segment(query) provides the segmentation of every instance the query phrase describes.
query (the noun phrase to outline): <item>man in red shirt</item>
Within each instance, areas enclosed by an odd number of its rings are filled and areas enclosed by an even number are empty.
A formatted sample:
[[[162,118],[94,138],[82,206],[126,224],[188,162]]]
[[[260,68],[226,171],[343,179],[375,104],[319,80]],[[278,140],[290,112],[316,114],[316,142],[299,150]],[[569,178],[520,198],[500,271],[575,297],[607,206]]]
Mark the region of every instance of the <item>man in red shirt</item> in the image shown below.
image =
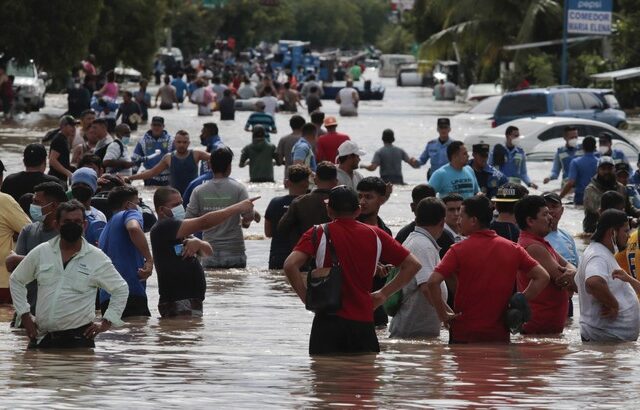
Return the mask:
[[[336,132],[336,129],[338,124],[336,118],[332,116],[329,116],[324,119],[324,125],[327,129],[327,133],[321,136],[319,136],[316,147],[316,157],[318,162],[327,161],[334,163],[336,162],[336,158],[338,154],[338,147],[344,142],[351,139],[347,135]]]
[[[520,246],[499,236],[488,228],[492,218],[492,210],[490,200],[483,196],[474,196],[463,201],[460,218],[461,233],[468,238],[451,246],[441,262],[436,266],[428,282],[432,302],[440,318],[445,325],[450,327],[450,343],[496,342],[509,343],[509,331],[505,323],[505,314],[516,283],[516,275],[518,271],[524,272],[529,279],[529,284],[523,292],[526,299],[530,301],[542,291],[549,281],[548,273]],[[457,287],[454,300],[454,312],[448,312],[442,299],[440,284],[453,275],[457,275]]]
[[[352,189],[342,186],[337,186],[330,191],[327,210],[332,222],[327,225],[332,243],[342,270],[341,299],[341,308],[334,314],[317,313],[314,318],[311,332],[309,350],[309,354],[325,354],[379,352],[379,346],[374,325],[374,309],[383,304],[386,299],[407,284],[422,266],[410,252],[377,226],[369,226],[355,220],[361,212],[357,195]],[[306,302],[306,291],[305,278],[300,269],[307,263],[310,258],[315,256],[317,270],[330,269],[332,263],[325,235],[321,226],[318,226],[316,244],[313,239],[313,228],[309,229],[302,237],[284,264],[284,270],[291,285],[302,301]],[[398,275],[381,289],[372,293],[373,279],[379,258],[400,268]]]
[[[521,231],[518,242],[550,275],[551,280],[538,296],[530,300],[531,319],[522,326],[523,333],[534,334],[543,334],[562,333],[566,321],[571,290],[575,290],[574,277],[576,269],[561,256],[554,249],[544,238],[551,231],[552,217],[549,212],[545,199],[541,196],[530,195],[523,198],[515,205],[515,217]],[[518,291],[522,292],[528,284],[527,272],[519,271],[517,278]]]

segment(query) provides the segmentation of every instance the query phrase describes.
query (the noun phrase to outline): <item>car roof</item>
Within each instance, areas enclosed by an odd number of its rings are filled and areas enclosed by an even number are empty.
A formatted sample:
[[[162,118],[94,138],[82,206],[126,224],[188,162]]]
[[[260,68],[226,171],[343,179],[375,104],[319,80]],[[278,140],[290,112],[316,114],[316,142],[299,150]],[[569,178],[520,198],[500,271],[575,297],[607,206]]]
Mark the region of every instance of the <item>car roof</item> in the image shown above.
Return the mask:
[[[539,88],[534,88],[516,91],[512,91],[505,94],[505,96],[517,95],[536,94],[543,94],[560,93],[572,91],[579,92],[593,92],[597,93],[599,92],[612,91],[610,90],[601,89],[583,88],[570,87],[560,86],[555,87]]]
[[[552,126],[565,125],[586,125],[599,126],[623,135],[620,131],[605,123],[591,120],[568,117],[557,117],[543,116],[545,117],[526,118],[522,118],[510,121],[495,128],[490,129],[480,133],[479,135],[486,136],[499,136],[504,137],[505,135],[506,128],[510,126],[516,126],[524,137],[536,132],[541,129]]]

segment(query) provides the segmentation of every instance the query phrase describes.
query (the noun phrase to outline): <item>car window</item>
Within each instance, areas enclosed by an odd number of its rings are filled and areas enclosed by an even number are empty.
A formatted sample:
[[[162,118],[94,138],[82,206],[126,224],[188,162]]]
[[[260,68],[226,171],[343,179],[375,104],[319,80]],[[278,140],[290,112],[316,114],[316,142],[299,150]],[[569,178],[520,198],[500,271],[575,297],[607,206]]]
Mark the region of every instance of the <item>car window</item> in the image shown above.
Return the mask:
[[[585,126],[585,130],[586,134],[584,135],[592,135],[596,137],[597,138],[599,134],[606,131],[612,134],[614,140],[624,140],[624,137],[623,137],[619,134],[606,128],[598,126],[592,125],[588,125],[590,126]],[[582,135],[584,134],[579,134]]]
[[[492,114],[495,112],[497,104],[500,102],[500,98],[494,98],[490,97],[490,98],[485,99],[480,102],[468,111],[469,113],[478,114]]]
[[[521,94],[508,96],[504,96],[501,101],[496,110],[496,116],[526,116],[538,114],[547,114],[547,103],[545,94],[535,94]]]
[[[563,138],[564,134],[564,130],[565,126],[563,125],[561,126],[555,126],[550,128],[542,133],[538,138],[541,141],[545,141],[557,138]]]
[[[617,99],[614,94],[610,93],[607,93],[603,95],[603,96],[609,107],[615,109],[620,109],[620,105]]]
[[[564,111],[566,108],[565,99],[563,94],[558,93],[553,95],[553,106],[554,112],[560,111]]]
[[[7,64],[6,71],[6,75],[12,75],[16,77],[36,77],[36,72],[34,64],[28,64],[20,66],[13,61],[11,61]]]
[[[569,93],[567,97],[568,97],[568,101],[569,109],[574,110],[584,110],[585,108],[583,102],[578,93]]]
[[[584,92],[580,94],[586,108],[589,109],[600,109],[602,108],[602,104],[600,100],[594,95],[590,93]]]

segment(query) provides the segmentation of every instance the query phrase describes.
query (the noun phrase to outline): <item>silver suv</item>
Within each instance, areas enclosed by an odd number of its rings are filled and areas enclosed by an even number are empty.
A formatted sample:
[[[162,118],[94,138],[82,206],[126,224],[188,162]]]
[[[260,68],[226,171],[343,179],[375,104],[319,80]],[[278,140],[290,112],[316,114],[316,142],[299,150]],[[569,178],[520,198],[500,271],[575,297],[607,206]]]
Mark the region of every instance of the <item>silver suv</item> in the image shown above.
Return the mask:
[[[13,86],[15,94],[15,108],[18,110],[37,111],[44,106],[45,102],[46,83],[47,77],[46,73],[38,73],[35,63],[31,60],[24,65],[20,65],[13,59],[8,61],[6,68],[6,74],[15,76]]]

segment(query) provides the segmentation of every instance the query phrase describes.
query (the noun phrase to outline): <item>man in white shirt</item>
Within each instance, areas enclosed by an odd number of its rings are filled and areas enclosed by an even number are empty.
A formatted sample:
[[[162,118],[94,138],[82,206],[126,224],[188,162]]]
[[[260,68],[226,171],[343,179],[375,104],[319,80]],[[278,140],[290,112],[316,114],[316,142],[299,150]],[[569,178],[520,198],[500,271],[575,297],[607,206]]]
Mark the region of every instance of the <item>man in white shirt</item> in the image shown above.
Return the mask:
[[[598,221],[597,228],[591,239],[592,241],[583,253],[575,279],[579,295],[581,337],[584,342],[621,341],[636,341],[640,331],[640,306],[636,292],[640,291],[640,283],[621,269],[616,261],[614,256],[618,249],[626,246],[630,230],[626,213],[615,209],[610,209],[603,212]]]
[[[440,261],[439,248],[436,241],[443,231],[445,222],[445,207],[442,201],[436,198],[424,198],[418,203],[415,213],[416,228],[403,243],[404,247],[414,254],[422,266],[416,275],[402,290],[402,299],[399,310],[393,318],[389,329],[391,338],[413,338],[438,337],[440,333],[440,321],[437,313],[430,301],[430,296],[427,286],[427,282],[434,269]],[[440,285],[443,299],[445,302],[448,295],[446,286],[443,281]]]
[[[342,116],[357,116],[358,114],[357,109],[359,101],[359,95],[357,90],[353,86],[353,81],[349,79],[346,83],[346,87],[341,89],[336,97],[336,101],[340,106],[339,114]]]
[[[129,144],[131,131],[129,125],[122,123],[115,127],[115,133],[116,137],[113,143],[109,144],[103,159],[103,164],[107,173],[128,176],[132,175],[132,171],[131,169],[134,165],[129,154],[127,145]]]
[[[357,170],[359,166],[361,156],[366,154],[356,143],[350,140],[347,140],[340,145],[338,149],[338,157],[336,158],[339,165],[337,171],[338,185],[344,185],[356,191],[358,183],[364,178]]]
[[[83,205],[75,200],[60,204],[56,212],[56,228],[61,234],[34,248],[16,268],[10,278],[10,287],[18,322],[22,322],[31,341],[29,348],[63,348],[94,347],[94,338],[97,334],[109,330],[112,324],[118,327],[124,323],[120,319],[128,297],[128,286],[105,254],[82,238],[86,222]],[[99,287],[106,290],[112,295],[110,305],[100,321],[94,323],[96,291]],[[38,294],[35,322],[30,313],[26,285],[34,280],[38,280]]]
[[[273,91],[271,86],[265,86],[263,90],[264,96],[259,100],[264,103],[265,109],[264,107],[264,112],[274,117],[276,112],[278,111],[278,99],[273,95]]]

